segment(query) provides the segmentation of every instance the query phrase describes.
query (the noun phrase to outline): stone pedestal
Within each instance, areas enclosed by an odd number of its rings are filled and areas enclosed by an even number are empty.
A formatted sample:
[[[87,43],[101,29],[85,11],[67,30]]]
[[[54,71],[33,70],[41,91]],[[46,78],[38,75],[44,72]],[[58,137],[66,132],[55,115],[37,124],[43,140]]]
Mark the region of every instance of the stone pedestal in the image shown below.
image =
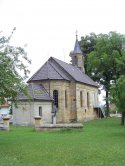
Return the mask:
[[[9,130],[9,117],[4,117],[3,120],[3,124],[4,130],[10,131]]]
[[[35,129],[40,127],[41,125],[41,117],[39,116],[37,116],[33,119],[35,119]]]

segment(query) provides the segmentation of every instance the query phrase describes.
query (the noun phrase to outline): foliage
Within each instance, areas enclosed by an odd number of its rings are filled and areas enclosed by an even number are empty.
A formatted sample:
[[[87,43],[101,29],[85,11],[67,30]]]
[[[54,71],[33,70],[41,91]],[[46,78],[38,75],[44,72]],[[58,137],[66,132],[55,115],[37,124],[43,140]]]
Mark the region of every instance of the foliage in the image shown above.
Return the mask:
[[[115,114],[118,113],[119,113],[119,111],[117,107],[111,110],[110,111],[110,112]]]
[[[27,55],[24,49],[20,47],[15,47],[10,45],[10,40],[15,30],[15,28],[14,28],[11,35],[7,38],[1,35],[0,38],[0,101],[1,103],[4,102],[5,98],[12,98],[14,99],[20,91],[24,91],[26,86],[23,81],[27,78],[29,71],[27,68],[27,64],[32,62],[27,58]]]
[[[103,86],[103,88],[106,92],[106,104],[107,112],[109,109],[109,98],[108,100],[109,95],[109,91],[111,84],[112,80],[113,81],[115,82],[120,76],[120,75],[124,73],[125,69],[125,52],[122,48],[122,45],[125,41],[125,36],[115,32],[109,32],[109,34],[102,34],[96,35],[95,42],[95,46],[93,46],[94,49],[89,54],[87,58],[87,72],[93,80],[97,81],[99,84]]]
[[[117,80],[115,84],[112,85],[110,89],[110,93],[111,99],[110,99],[114,104],[115,102],[115,104],[119,111],[120,112],[122,113],[121,122],[122,125],[124,125],[125,111],[125,75],[123,76],[122,76]]]
[[[125,128],[118,125],[119,118],[115,119],[110,117],[110,119],[106,119],[87,122],[84,125],[84,129],[80,131],[73,129],[70,131],[43,132],[35,132],[32,128],[28,127],[17,127],[11,126],[11,132],[0,132],[0,166],[36,166],[40,165],[47,166],[125,166],[125,160],[124,156],[125,152]]]
[[[110,89],[112,90],[110,90],[111,94],[110,92],[111,100],[112,102],[116,104],[117,108],[121,109],[119,110],[124,110],[125,112],[125,103],[124,105],[125,101],[125,76],[121,76],[116,82],[116,83],[112,85]]]
[[[80,42],[80,46],[85,58],[85,62],[84,65],[86,73],[87,73],[87,58],[89,53],[93,51],[94,51],[96,42],[97,35],[94,33],[90,33],[90,35],[88,35],[84,36],[86,37],[82,36]]]

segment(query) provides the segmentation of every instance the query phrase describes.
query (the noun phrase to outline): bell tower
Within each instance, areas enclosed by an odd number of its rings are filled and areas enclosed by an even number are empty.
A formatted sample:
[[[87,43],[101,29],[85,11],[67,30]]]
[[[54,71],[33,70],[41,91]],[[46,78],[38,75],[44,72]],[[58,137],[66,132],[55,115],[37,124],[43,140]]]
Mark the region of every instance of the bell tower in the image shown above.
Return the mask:
[[[77,31],[76,33],[76,39],[75,43],[74,50],[70,52],[70,54],[72,65],[77,66],[81,71],[85,73],[84,64],[84,56],[80,48],[80,44],[79,46]]]

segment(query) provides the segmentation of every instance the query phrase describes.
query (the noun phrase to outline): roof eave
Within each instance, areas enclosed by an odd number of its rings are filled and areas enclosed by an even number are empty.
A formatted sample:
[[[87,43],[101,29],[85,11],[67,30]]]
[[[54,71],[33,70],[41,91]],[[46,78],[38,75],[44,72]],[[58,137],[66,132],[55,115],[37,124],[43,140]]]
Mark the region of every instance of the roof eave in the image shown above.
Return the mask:
[[[24,102],[29,102],[40,101],[38,102],[43,101],[51,101],[52,103],[53,99],[30,99],[32,100],[28,99],[16,99],[18,100],[13,100],[13,102],[21,102],[26,101]]]
[[[62,80],[70,81],[70,79],[53,79],[50,78],[46,79],[42,79],[36,80],[32,80],[27,83],[30,83],[36,81],[36,82],[41,81],[42,81],[55,80],[60,80],[64,81]]]

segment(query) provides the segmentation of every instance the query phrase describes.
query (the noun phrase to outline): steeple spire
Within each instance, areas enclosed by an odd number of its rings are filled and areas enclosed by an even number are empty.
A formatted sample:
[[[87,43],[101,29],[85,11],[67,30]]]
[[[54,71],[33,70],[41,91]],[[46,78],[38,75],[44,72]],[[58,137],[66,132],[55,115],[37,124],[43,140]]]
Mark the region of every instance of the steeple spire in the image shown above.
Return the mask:
[[[78,41],[78,37],[77,32],[79,31],[76,31],[76,39],[74,49],[70,54],[70,56],[72,59],[71,63],[72,61],[72,65],[74,65],[78,67],[82,72],[85,72],[84,65],[84,56],[82,52]]]
[[[74,48],[73,53],[74,54],[82,54],[82,52],[80,48],[80,46],[78,40],[78,31],[76,29],[76,39]]]

